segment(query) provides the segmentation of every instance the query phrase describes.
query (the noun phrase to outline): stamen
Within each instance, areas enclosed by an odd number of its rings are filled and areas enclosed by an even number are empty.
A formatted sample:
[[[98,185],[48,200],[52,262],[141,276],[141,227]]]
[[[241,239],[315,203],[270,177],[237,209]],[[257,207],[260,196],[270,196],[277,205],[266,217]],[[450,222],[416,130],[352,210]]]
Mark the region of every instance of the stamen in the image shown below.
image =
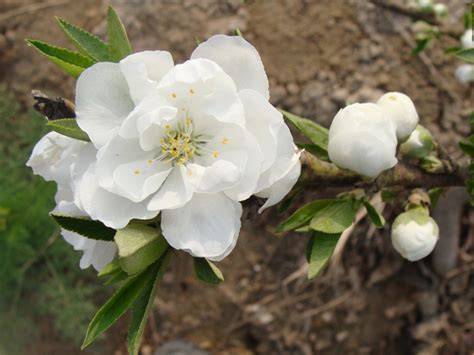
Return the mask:
[[[222,144],[227,145],[229,142],[228,138],[226,137],[225,136],[222,142]]]
[[[214,158],[218,158],[219,156],[219,152],[217,151],[213,151],[213,153],[212,153]]]
[[[171,93],[171,96],[174,98],[176,98],[176,93]]]
[[[140,170],[135,170],[134,173],[135,175],[139,175],[140,174]]]

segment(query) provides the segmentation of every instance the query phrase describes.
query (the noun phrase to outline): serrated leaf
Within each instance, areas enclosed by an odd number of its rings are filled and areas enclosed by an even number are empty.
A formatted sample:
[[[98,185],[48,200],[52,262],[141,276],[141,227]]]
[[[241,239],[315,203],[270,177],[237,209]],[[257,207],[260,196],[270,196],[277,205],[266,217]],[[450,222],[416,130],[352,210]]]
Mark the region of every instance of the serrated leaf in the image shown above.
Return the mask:
[[[153,282],[146,285],[144,289],[132,306],[132,317],[127,337],[128,351],[130,355],[138,355],[141,340],[148,315],[152,308],[155,295],[160,281],[166,269],[167,262],[171,254],[169,251],[157,262],[159,264],[157,273]]]
[[[330,161],[327,151],[314,144],[297,143],[295,144],[299,147],[297,148],[303,149],[324,161]]]
[[[340,236],[340,234],[329,234],[318,232],[313,232],[313,233],[308,241],[306,253],[306,257],[309,264],[308,271],[308,279],[312,279],[318,275],[327,263],[331,256],[336,246]]]
[[[83,236],[91,239],[109,241],[113,241],[116,230],[106,226],[100,221],[92,220],[87,217],[79,216],[74,216],[55,213],[50,214],[60,226],[65,229],[79,234]]]
[[[314,122],[308,119],[299,117],[291,113],[287,112],[283,110],[280,110],[287,121],[288,121],[304,135],[314,144],[327,153],[328,139],[328,135],[329,131],[325,128]]]
[[[302,207],[297,210],[286,220],[277,227],[276,232],[283,232],[293,230],[298,228],[302,226],[311,220],[316,213],[318,211],[322,209],[328,205],[339,200],[329,199],[324,200],[320,200],[314,201]]]
[[[123,229],[117,230],[114,239],[118,247],[119,263],[122,269],[130,275],[136,274],[141,271],[161,257],[165,253],[169,246],[165,239],[157,229],[141,224],[131,224]]]
[[[71,51],[65,48],[57,47],[41,41],[35,40],[27,40],[27,43],[32,47],[36,49],[54,63],[60,68],[70,75],[76,78],[81,74],[84,69],[94,64],[92,60],[85,56],[79,53]]]
[[[222,273],[217,266],[216,266],[211,262],[207,259],[203,258],[194,257],[194,269],[197,277],[204,282],[215,285],[218,284],[224,280],[223,274]]]
[[[468,49],[464,49],[456,53],[456,57],[469,63],[470,63],[474,64],[474,48],[470,48]]]
[[[317,211],[310,222],[310,227],[312,230],[329,234],[341,233],[352,224],[355,216],[356,209],[352,200],[337,200]]]
[[[56,18],[60,27],[65,33],[80,52],[88,56],[96,61],[107,61],[109,60],[107,44],[100,39],[96,36],[64,20],[60,18]]]
[[[114,294],[98,311],[93,318],[88,327],[84,341],[81,347],[82,350],[89,345],[101,334],[105,331],[121,317],[131,306],[143,291],[148,284],[154,281],[157,270],[157,263],[136,276],[131,278],[118,290]]]
[[[110,61],[118,62],[132,52],[132,49],[125,30],[124,26],[119,17],[113,8],[109,5],[108,12],[107,21],[108,43],[108,52]]]
[[[90,139],[86,132],[83,131],[78,125],[76,119],[72,118],[61,118],[63,119],[58,119],[46,122],[46,127],[51,130],[66,136],[83,141],[90,142]]]
[[[369,217],[377,228],[383,228],[385,221],[384,217],[376,210],[376,208],[367,201],[364,201],[363,203],[367,211]]]

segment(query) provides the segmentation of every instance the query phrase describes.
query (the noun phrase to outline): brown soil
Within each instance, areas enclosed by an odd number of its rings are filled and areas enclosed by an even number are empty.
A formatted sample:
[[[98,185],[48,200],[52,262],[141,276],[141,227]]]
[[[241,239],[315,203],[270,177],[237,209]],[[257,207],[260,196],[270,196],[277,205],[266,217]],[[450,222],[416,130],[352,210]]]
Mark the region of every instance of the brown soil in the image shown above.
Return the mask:
[[[282,217],[271,211],[259,216],[250,210],[251,218],[245,221],[237,248],[221,265],[227,281],[215,288],[196,281],[189,258],[180,253],[166,275],[147,332],[141,353],[150,355],[156,346],[168,340],[188,339],[215,354],[471,354],[474,348],[474,211],[466,209],[458,218],[461,225],[459,253],[456,267],[443,277],[434,273],[429,258],[417,263],[404,262],[391,248],[388,229],[374,230],[365,219],[358,225],[348,241],[339,262],[333,264],[316,281],[307,281],[304,271],[304,252],[306,237],[302,235],[277,236],[272,231]],[[172,51],[176,62],[184,61],[195,46],[195,37],[203,39],[215,33],[230,33],[238,27],[260,52],[271,81],[271,96],[274,104],[327,126],[335,113],[347,102],[375,100],[383,91],[403,91],[414,100],[422,121],[457,159],[461,156],[456,142],[470,131],[466,118],[471,109],[474,96],[473,87],[459,84],[452,76],[458,61],[444,54],[444,49],[458,44],[454,36],[445,36],[432,45],[422,57],[412,56],[413,40],[410,17],[363,0],[304,1],[300,0],[198,1],[184,0],[138,1],[113,1],[124,22],[135,50],[159,48]],[[106,7],[98,1],[67,1],[39,9],[33,7],[41,2],[27,0],[3,0],[0,4],[0,79],[9,85],[26,106],[31,106],[29,91],[34,88],[55,95],[73,98],[74,82],[26,45],[23,38],[31,37],[62,45],[67,43],[54,22],[54,15],[63,17],[101,36],[105,33],[104,16]],[[33,354],[72,354],[81,352],[49,335],[45,325],[45,337],[31,350]],[[99,353],[125,354],[126,322],[122,322],[109,333],[107,344]],[[468,5],[461,0],[449,2],[450,15],[442,24],[454,34],[462,34],[462,15]],[[394,212],[392,207],[386,207],[385,215],[389,221]]]

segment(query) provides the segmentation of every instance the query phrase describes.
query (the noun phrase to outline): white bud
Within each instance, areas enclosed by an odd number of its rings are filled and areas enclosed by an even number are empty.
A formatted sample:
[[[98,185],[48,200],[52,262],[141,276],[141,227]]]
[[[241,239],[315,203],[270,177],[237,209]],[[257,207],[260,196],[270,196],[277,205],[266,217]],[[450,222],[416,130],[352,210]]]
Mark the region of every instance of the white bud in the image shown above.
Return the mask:
[[[400,153],[406,156],[419,159],[427,156],[433,147],[433,138],[431,134],[427,129],[420,125],[419,124],[415,130],[412,133],[408,139],[400,147]]]
[[[422,211],[420,207],[403,213],[398,216],[393,223],[391,237],[393,246],[401,256],[411,261],[417,261],[429,255],[433,250],[439,238],[439,229],[435,221],[427,213]]]
[[[467,29],[461,37],[461,43],[463,48],[465,49],[474,48],[473,29]]]
[[[418,4],[420,8],[426,11],[426,10],[430,10],[433,6],[433,4],[432,0],[418,0]]]
[[[357,103],[348,106],[338,112],[332,122],[329,132],[329,136],[328,151],[331,161],[341,168],[348,169],[362,175],[369,177],[376,177],[384,170],[391,168],[397,163],[396,154],[396,149],[397,143],[394,124],[386,117],[382,113],[380,107],[371,103],[367,103],[361,104]]]
[[[456,78],[462,83],[466,84],[474,81],[474,65],[470,64],[464,64],[457,67],[455,73]]]
[[[377,102],[377,104],[382,110],[383,114],[395,123],[396,129],[396,134],[399,141],[403,141],[407,139],[416,127],[418,123],[418,115],[415,107],[411,99],[407,95],[397,92],[388,92],[381,97]]]
[[[436,16],[441,17],[443,17],[447,15],[448,11],[447,6],[444,4],[440,3],[436,3],[433,7],[433,10]]]

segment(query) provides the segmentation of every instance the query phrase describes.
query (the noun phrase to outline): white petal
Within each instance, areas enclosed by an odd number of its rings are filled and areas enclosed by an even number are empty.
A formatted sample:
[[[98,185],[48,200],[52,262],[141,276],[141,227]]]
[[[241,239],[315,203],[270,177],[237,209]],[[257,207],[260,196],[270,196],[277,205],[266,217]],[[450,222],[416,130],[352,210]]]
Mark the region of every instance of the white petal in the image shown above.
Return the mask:
[[[158,191],[151,199],[148,205],[148,209],[154,211],[169,209],[176,209],[186,204],[191,198],[193,194],[193,191],[186,175],[186,168],[182,166],[178,167],[175,167],[165,181]]]
[[[114,63],[102,62],[94,65],[86,69],[80,76],[77,81],[76,88],[76,105],[77,123],[89,136],[94,145],[99,148],[105,144],[112,137],[117,134],[117,131],[127,115],[132,111],[134,105],[130,97],[128,85],[120,69],[119,64]]]
[[[120,136],[116,136],[100,149],[97,156],[96,173],[99,179],[100,187],[136,202],[142,201],[151,194],[157,191],[171,171],[171,164],[155,160],[155,152],[145,152],[141,149],[138,139],[125,139]]]
[[[269,88],[268,79],[258,51],[248,42],[240,36],[215,35],[199,45],[191,55],[191,59],[200,58],[206,58],[213,61],[223,68],[226,73],[233,79],[239,91],[243,89],[252,89],[260,93],[265,99],[269,100]]]
[[[156,92],[157,84],[161,79],[174,65],[172,57],[170,53],[165,51],[154,50],[156,51],[144,51],[135,53],[128,56],[120,61],[120,68],[128,84],[130,92],[130,96],[136,105],[144,98],[151,93]]]
[[[162,211],[162,220],[161,224],[163,235],[171,246],[176,249],[188,251],[193,256],[209,258],[218,261],[229,254],[236,242],[241,224],[240,220],[242,212],[241,204],[226,197],[222,192],[218,194],[194,194],[193,198],[185,205],[178,209]]]
[[[75,160],[87,143],[74,139],[65,136],[55,132],[50,132],[41,138],[39,142],[35,146],[31,155],[26,165],[32,168],[34,173],[41,176],[48,181],[54,181],[60,185],[68,185],[70,178],[70,169]]]
[[[285,172],[281,177],[268,188],[258,194],[258,196],[267,198],[265,204],[260,208],[258,212],[261,213],[267,208],[272,206],[280,202],[291,190],[296,183],[300,175],[301,171],[301,164],[299,160],[301,153],[297,153],[299,154],[295,154],[290,164]]]
[[[242,174],[238,167],[229,161],[224,159],[219,159],[207,168],[197,164],[188,164],[186,167],[186,173],[188,176],[188,181],[192,184],[194,192],[207,193],[214,193],[237,186]],[[246,155],[239,152],[234,152],[241,156],[240,159],[246,160]]]
[[[150,219],[156,217],[157,212],[149,211],[146,207],[149,201],[149,198],[139,203],[135,203],[127,199],[107,191],[99,186],[97,177],[92,166],[84,175],[77,187],[75,192],[82,208],[92,219],[99,220],[111,228],[118,229],[125,227],[132,219]]]

